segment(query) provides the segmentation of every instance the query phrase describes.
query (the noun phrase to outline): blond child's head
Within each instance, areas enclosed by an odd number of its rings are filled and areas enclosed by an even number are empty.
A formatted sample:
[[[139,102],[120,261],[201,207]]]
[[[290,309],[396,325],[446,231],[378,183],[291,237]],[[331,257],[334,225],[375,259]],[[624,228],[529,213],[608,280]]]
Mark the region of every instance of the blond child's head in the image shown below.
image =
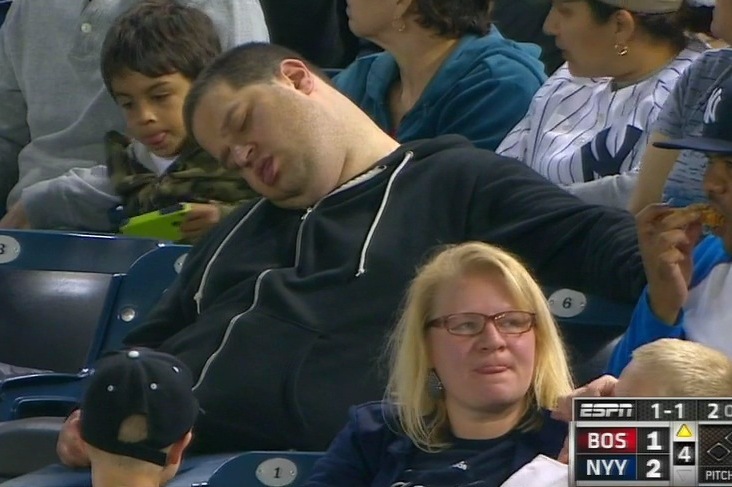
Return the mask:
[[[632,360],[623,371],[615,387],[615,395],[621,397],[725,397],[732,396],[732,360],[721,352],[696,342],[674,339],[661,339],[640,347],[633,352]]]

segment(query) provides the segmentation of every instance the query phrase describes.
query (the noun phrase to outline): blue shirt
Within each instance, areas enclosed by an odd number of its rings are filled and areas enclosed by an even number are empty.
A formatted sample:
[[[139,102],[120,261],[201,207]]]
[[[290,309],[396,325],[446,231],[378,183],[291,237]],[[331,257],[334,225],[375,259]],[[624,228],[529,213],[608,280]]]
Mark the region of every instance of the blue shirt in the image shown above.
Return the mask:
[[[400,74],[395,58],[387,51],[358,59],[333,79],[337,87],[368,114],[384,130],[392,134],[400,142],[429,138],[445,134],[460,134],[472,141],[478,147],[494,150],[507,134],[524,116],[535,93],[546,79],[543,64],[538,60],[539,49],[533,44],[519,44],[504,38],[494,25],[488,35],[481,37],[470,35],[464,36],[430,81],[415,105],[406,113],[397,127],[393,127],[389,105],[389,90]]]
[[[723,351],[729,355],[732,348],[732,338],[729,334],[728,320],[723,317],[728,316],[730,299],[727,294],[729,287],[722,284],[729,272],[729,266],[732,258],[726,251],[720,237],[708,236],[695,248],[693,258],[694,266],[688,298],[674,325],[669,325],[659,320],[651,308],[647,288],[639,300],[632,317],[631,322],[625,334],[614,350],[608,366],[607,372],[617,377],[631,360],[633,351],[640,346],[662,338],[675,338],[692,340]],[[720,280],[716,270],[724,274]]]
[[[567,424],[551,419],[548,412],[544,410],[542,425],[539,429],[526,432],[515,431],[484,445],[488,450],[472,453],[480,442],[459,439],[452,447],[445,451],[423,455],[407,436],[399,433],[398,422],[389,407],[380,402],[371,402],[351,409],[349,422],[333,441],[325,455],[316,463],[310,478],[302,487],[391,487],[395,485],[405,487],[415,482],[426,487],[456,486],[469,485],[473,487],[498,487],[513,474],[540,454],[556,458],[567,434]]]
[[[396,484],[402,487],[460,487],[464,486],[477,487],[488,487],[501,485],[509,476],[519,434],[515,432],[511,432],[501,437],[487,440],[471,440],[452,438],[450,448],[437,452],[415,451],[407,463],[407,467],[398,478]]]

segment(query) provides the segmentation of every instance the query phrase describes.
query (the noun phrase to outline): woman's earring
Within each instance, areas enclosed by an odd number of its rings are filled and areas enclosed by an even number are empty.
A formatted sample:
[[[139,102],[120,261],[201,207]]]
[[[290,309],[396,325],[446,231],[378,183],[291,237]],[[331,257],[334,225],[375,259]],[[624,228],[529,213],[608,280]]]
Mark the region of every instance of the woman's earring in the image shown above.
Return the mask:
[[[404,32],[406,29],[406,24],[402,17],[395,17],[392,21],[391,26],[399,32]]]
[[[627,46],[617,43],[613,46],[618,56],[624,56],[628,54],[629,50]]]
[[[434,369],[431,369],[428,375],[427,381],[427,385],[429,396],[434,399],[441,398],[444,391],[444,386],[440,379],[437,375]]]

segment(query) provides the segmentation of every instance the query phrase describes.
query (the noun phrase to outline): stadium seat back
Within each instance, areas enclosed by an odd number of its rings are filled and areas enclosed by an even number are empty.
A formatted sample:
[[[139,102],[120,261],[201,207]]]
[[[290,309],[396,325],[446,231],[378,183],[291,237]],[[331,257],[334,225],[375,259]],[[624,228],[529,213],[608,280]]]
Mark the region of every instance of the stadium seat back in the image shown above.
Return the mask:
[[[140,257],[126,273],[112,275],[113,291],[108,294],[100,320],[95,326],[90,327],[91,335],[86,339],[87,345],[80,357],[81,362],[78,367],[64,372],[78,372],[72,374],[55,372],[12,378],[0,383],[0,421],[39,416],[65,415],[82,395],[89,369],[101,355],[108,351],[121,348],[123,340],[130,330],[142,323],[147,315],[176,277],[182,266],[190,247],[181,245],[161,245]],[[61,339],[75,338],[72,335],[65,335],[61,329]]]
[[[247,452],[209,455],[192,455],[185,459],[176,477],[169,482],[165,487],[186,487],[197,486],[220,487],[299,487],[307,480],[314,464],[322,454],[318,452],[288,452]],[[91,476],[89,470],[67,468],[61,465],[55,464],[3,483],[3,487],[91,487]],[[5,425],[6,432],[0,428],[0,452],[4,438],[21,437],[20,432],[13,430],[13,423]],[[17,472],[12,463],[4,459],[0,459],[0,475],[3,471],[3,464],[8,464],[7,469],[10,473]],[[39,421],[40,426],[56,432],[58,426],[52,423],[46,424]],[[25,465],[29,465],[29,460],[18,458]],[[22,422],[14,422],[20,426],[29,427]],[[44,464],[31,459],[35,465]],[[16,456],[10,449],[7,454]]]
[[[550,308],[558,323],[568,352],[574,378],[576,384],[583,384],[603,374],[613,349],[629,324],[634,307],[630,304],[614,302],[568,289],[545,289]]]
[[[0,269],[14,268],[21,269],[49,270],[102,273],[110,274],[126,272],[140,256],[161,245],[158,241],[150,239],[123,237],[113,235],[34,230],[14,230],[0,229]]]
[[[97,328],[109,313],[110,302],[119,285],[119,279],[110,274],[84,272],[7,269],[0,267],[0,345],[0,362],[13,365],[69,373],[76,372],[85,365],[88,352],[93,341]]]
[[[112,236],[62,232],[15,230],[0,230],[0,342],[0,362],[58,372],[75,372],[85,365],[98,327],[108,322],[116,294],[121,282],[120,275],[126,272],[139,257],[159,246],[158,241],[146,239],[120,238]]]
[[[88,359],[88,365],[91,366],[104,352],[121,348],[123,344],[124,337],[134,328],[140,325],[176,278],[184,262],[190,247],[185,245],[171,245],[161,246],[139,258],[130,268],[124,276],[118,291],[112,304],[112,311],[107,322],[98,328]]]

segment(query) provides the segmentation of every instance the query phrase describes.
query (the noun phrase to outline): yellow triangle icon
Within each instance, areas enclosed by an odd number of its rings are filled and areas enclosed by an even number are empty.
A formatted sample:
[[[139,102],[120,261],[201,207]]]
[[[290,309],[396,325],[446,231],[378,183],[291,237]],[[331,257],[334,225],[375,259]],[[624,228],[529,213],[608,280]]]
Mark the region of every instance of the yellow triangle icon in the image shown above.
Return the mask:
[[[683,424],[680,428],[676,435],[676,437],[681,438],[689,438],[693,437],[692,431],[690,429],[686,424]]]

